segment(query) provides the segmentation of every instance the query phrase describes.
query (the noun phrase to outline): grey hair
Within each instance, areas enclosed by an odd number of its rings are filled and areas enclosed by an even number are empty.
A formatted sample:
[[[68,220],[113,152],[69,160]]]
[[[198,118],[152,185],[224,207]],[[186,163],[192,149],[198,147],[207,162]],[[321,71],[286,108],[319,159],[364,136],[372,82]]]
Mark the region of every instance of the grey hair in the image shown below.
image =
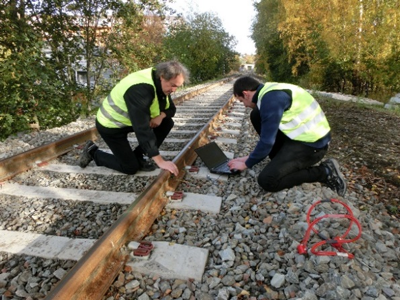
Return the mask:
[[[185,83],[189,83],[190,81],[189,82],[190,73],[186,67],[179,62],[177,61],[166,61],[168,62],[164,62],[157,64],[155,68],[157,77],[161,77],[162,75],[165,80],[169,80],[174,78],[179,75],[182,75]]]

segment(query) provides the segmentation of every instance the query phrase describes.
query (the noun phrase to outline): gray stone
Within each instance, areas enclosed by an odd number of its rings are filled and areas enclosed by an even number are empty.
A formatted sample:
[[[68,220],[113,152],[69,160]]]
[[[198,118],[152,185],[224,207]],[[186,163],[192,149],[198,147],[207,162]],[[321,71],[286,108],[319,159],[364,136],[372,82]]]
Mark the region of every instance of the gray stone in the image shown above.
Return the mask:
[[[140,284],[138,280],[133,280],[129,282],[125,285],[125,288],[128,290],[136,289],[134,288],[139,287]]]
[[[229,260],[233,260],[235,259],[235,255],[234,251],[230,248],[229,247],[223,250],[219,251],[219,254],[222,260],[225,261]]]
[[[229,275],[227,275],[223,277],[221,282],[226,286],[231,286],[236,282],[233,276]]]
[[[276,288],[280,288],[285,282],[285,275],[277,273],[276,273],[271,280],[271,285]]]
[[[354,281],[347,276],[348,275],[343,275],[341,278],[341,286],[342,284],[343,288],[348,289],[352,289],[355,285]]]
[[[138,300],[150,300],[149,296],[145,293],[141,294],[138,298]]]
[[[58,268],[53,274],[56,278],[61,279],[62,279],[67,272],[67,271],[62,268]]]
[[[217,300],[228,300],[229,298],[229,293],[227,289],[222,289],[218,291],[218,293]]]

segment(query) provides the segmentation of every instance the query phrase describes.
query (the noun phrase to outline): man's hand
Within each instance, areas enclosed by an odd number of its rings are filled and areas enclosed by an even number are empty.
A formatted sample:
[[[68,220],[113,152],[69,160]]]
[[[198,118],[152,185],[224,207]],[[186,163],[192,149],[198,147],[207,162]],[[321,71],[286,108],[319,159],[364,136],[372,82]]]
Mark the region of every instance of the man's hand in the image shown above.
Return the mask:
[[[248,168],[247,167],[245,163],[246,159],[247,161],[248,156],[244,157],[242,157],[233,159],[229,161],[227,165],[228,165],[231,170],[237,170],[242,171]]]
[[[150,126],[151,128],[155,128],[159,126],[164,118],[166,117],[166,114],[163,112],[162,112],[156,117],[151,119],[150,122]]]
[[[153,157],[152,158],[159,168],[163,169],[168,171],[178,177],[179,171],[177,167],[173,162],[169,161],[165,161],[161,156],[162,155],[158,155]]]

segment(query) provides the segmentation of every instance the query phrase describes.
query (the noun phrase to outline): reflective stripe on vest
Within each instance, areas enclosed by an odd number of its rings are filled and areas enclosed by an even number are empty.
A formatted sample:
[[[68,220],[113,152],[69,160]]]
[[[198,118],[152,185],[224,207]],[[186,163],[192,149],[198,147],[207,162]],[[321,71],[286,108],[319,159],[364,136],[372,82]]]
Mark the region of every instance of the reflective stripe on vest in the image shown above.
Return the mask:
[[[101,112],[107,119],[118,127],[121,128],[126,127],[126,125],[122,123],[115,120],[106,110],[103,105],[101,105],[100,110]],[[112,108],[119,114],[124,117],[127,118],[129,117],[127,113],[120,109],[113,101],[110,95],[108,95],[106,100],[110,106]]]
[[[314,117],[314,118],[303,124],[297,128],[291,131],[287,132],[287,136],[292,139],[295,140],[297,137],[306,132],[312,128],[314,128],[321,122],[325,119],[325,114],[321,110],[320,113]],[[291,127],[287,125],[291,123],[291,122],[285,124],[281,124],[279,127],[281,131],[286,131],[289,129],[295,128],[295,126]]]

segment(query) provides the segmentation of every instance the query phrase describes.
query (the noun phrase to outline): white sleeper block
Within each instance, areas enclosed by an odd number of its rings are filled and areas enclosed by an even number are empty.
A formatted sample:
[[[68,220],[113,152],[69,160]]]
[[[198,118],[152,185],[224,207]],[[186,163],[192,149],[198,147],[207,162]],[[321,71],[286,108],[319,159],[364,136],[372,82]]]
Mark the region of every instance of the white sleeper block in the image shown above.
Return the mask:
[[[182,201],[171,201],[167,204],[167,208],[175,209],[188,210],[198,210],[210,213],[215,214],[219,213],[222,201],[221,197],[205,195],[192,193],[185,193],[185,196]]]
[[[52,236],[34,233],[28,233],[16,231],[10,231],[0,230],[0,252],[12,253],[12,254],[36,256],[51,259],[57,258],[60,259],[65,259],[77,261],[92,247],[96,240],[92,239],[73,239],[65,237]]]
[[[134,271],[152,276],[158,275],[164,278],[173,279],[184,279],[182,280],[195,279],[201,282],[207,260],[209,250],[195,247],[166,242],[153,242],[154,248],[148,260],[135,260],[127,263]]]
[[[32,186],[6,183],[0,190],[0,194],[4,194],[32,198],[61,199],[65,200],[84,201],[90,201],[101,204],[118,203],[124,205],[129,205],[136,199],[136,195],[132,193],[115,192],[101,191],[67,188],[48,187]]]

